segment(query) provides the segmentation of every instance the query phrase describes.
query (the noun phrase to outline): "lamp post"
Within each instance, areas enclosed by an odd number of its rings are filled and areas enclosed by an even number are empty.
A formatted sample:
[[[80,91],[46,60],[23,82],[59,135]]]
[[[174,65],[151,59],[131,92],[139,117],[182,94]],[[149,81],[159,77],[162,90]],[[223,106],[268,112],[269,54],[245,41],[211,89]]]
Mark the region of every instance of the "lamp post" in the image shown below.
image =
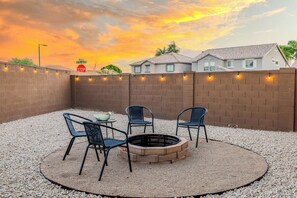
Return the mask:
[[[38,44],[38,54],[39,64],[39,68],[41,66],[40,63],[40,46],[49,46],[45,44]]]

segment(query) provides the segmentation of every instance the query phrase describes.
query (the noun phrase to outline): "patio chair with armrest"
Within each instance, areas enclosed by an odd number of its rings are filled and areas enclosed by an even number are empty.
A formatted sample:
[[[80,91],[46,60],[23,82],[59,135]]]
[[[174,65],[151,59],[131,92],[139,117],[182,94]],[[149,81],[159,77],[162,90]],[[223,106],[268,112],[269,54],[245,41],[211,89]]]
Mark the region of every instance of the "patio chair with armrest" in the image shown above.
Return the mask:
[[[108,156],[111,149],[121,146],[126,147],[127,149],[128,160],[130,172],[132,172],[132,168],[131,164],[129,148],[128,141],[128,137],[127,133],[118,129],[104,125],[99,124],[92,122],[84,122],[85,132],[86,130],[87,138],[89,143],[86,148],[86,149],[81,166],[80,170],[79,175],[81,175],[85,161],[88,151],[89,147],[90,148],[97,150],[102,150],[104,154],[104,162],[103,162],[98,181],[100,181],[102,177],[105,166],[108,166],[107,161]],[[103,138],[101,127],[106,128],[111,129],[118,133],[123,134],[124,138],[124,139]]]
[[[182,111],[177,117],[177,121],[176,136],[178,133],[178,128],[180,127],[187,128],[189,133],[190,139],[191,141],[192,139],[190,129],[197,129],[197,133],[196,148],[198,147],[199,130],[202,126],[204,129],[206,140],[207,143],[208,141],[208,139],[206,129],[204,122],[204,117],[207,113],[208,112],[207,108],[201,107],[192,107]],[[180,122],[180,118],[185,112],[189,112],[191,113],[190,120],[185,122]]]
[[[127,116],[128,114],[128,123],[127,132],[128,134],[130,130],[130,134],[132,134],[132,127],[135,127],[144,126],[144,134],[147,126],[152,126],[152,131],[154,134],[154,116],[152,112],[149,108],[142,106],[129,106],[125,109]],[[145,120],[144,117],[144,113],[146,112],[151,116],[151,120],[149,121]]]
[[[69,113],[64,113],[63,116],[65,119],[67,126],[69,130],[70,134],[72,137],[66,151],[64,155],[63,160],[65,160],[66,156],[69,155],[71,149],[74,142],[76,138],[85,137],[86,137],[86,132],[83,130],[79,130],[79,131],[75,129],[74,124],[75,123],[83,126],[83,122],[86,121],[92,122],[92,120],[88,119],[78,115]],[[97,158],[99,162],[99,157],[97,151],[96,153],[97,157]]]

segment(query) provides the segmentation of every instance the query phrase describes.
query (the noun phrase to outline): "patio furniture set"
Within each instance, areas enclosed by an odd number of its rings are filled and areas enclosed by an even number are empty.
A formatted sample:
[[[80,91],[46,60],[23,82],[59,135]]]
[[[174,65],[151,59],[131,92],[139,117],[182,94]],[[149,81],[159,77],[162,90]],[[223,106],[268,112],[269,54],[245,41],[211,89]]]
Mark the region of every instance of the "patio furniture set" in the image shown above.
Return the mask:
[[[84,155],[80,169],[79,175],[81,175],[88,152],[90,148],[95,150],[97,160],[100,161],[99,155],[98,151],[104,155],[104,161],[100,172],[99,181],[101,180],[104,170],[105,166],[108,166],[107,158],[111,149],[119,147],[124,148],[127,154],[130,172],[132,172],[132,168],[130,156],[129,145],[130,141],[128,136],[129,132],[132,134],[132,127],[138,127],[143,126],[145,134],[147,126],[152,126],[152,131],[154,134],[154,116],[151,110],[143,106],[128,106],[125,111],[128,117],[128,121],[127,132],[114,128],[112,124],[116,120],[104,121],[94,121],[84,117],[77,115],[69,113],[63,113],[67,126],[72,137],[63,158],[64,161],[69,154],[71,149],[74,142],[76,138],[87,137],[88,143]],[[190,140],[192,140],[191,132],[190,129],[197,129],[196,149],[198,146],[199,130],[202,126],[205,132],[206,142],[208,142],[207,134],[206,129],[204,122],[204,117],[207,113],[207,109],[203,107],[192,107],[182,111],[177,117],[176,136],[178,135],[178,131],[179,127],[186,128],[188,129]],[[190,113],[190,120],[185,122],[180,120],[181,117],[187,113]],[[114,139],[114,132],[116,132],[124,137],[123,139]],[[76,130],[75,125],[76,124],[84,126],[84,130],[80,131]],[[109,139],[107,131],[108,129],[113,131],[112,132],[113,137]],[[104,138],[102,131],[104,127],[106,131],[106,135]],[[150,115],[150,121],[144,118],[145,115]],[[146,144],[154,144],[151,142],[147,142],[149,140],[145,140]],[[111,126],[106,125],[109,123]],[[165,135],[163,135],[165,140]]]

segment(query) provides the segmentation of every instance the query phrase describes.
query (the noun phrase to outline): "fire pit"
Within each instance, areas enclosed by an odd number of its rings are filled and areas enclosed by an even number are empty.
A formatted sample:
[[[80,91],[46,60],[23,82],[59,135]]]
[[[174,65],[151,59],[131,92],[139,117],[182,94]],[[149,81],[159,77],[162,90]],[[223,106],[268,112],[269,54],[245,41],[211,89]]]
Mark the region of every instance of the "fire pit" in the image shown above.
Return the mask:
[[[187,156],[188,141],[184,138],[175,136],[160,134],[143,134],[139,135],[135,135],[128,138],[130,151],[131,161],[136,162],[152,163],[165,162],[173,162],[178,160],[183,159]],[[122,147],[120,149],[119,156],[123,158],[127,159],[127,152],[126,148]]]

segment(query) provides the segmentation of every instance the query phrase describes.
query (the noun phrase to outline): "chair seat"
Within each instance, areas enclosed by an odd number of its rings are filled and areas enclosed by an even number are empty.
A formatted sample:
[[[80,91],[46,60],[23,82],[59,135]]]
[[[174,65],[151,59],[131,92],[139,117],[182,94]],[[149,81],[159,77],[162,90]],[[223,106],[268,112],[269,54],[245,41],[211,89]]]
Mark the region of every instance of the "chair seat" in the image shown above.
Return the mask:
[[[139,124],[143,125],[148,124],[146,125],[151,124],[153,123],[149,121],[139,120],[134,120],[129,122],[131,123],[129,124]]]
[[[184,126],[193,126],[204,125],[198,122],[182,122],[184,123],[180,123],[177,125]]]
[[[113,148],[124,144],[127,142],[124,140],[120,140],[109,138],[105,138],[107,139],[104,139],[105,146],[108,148]]]
[[[84,131],[74,131],[72,132],[74,137],[82,137],[86,136],[86,132]]]

